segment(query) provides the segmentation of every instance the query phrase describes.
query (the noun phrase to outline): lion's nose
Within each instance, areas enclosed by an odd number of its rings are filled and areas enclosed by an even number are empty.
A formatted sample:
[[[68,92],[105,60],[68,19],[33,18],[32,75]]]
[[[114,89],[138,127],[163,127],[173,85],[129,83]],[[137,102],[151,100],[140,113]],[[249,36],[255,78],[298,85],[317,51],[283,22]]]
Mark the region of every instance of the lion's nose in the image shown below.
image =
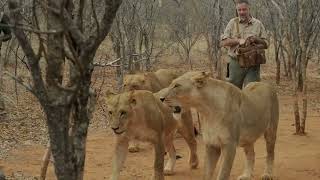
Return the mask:
[[[119,129],[119,127],[114,128],[113,126],[112,129],[114,131],[115,131]]]
[[[166,98],[162,97],[160,99],[163,103],[165,99]]]
[[[174,113],[180,113],[181,111],[181,107],[177,106],[175,106],[174,109]]]

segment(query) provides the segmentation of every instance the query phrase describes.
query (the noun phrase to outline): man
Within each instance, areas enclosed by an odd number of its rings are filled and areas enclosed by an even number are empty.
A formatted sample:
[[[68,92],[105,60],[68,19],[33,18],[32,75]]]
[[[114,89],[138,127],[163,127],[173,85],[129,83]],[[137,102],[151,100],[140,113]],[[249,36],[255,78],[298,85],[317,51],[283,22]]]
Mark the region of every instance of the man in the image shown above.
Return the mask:
[[[1,50],[2,42],[4,42],[10,40],[11,38],[12,37],[10,28],[7,26],[9,22],[9,20],[8,16],[3,13],[5,12],[0,12],[0,78],[1,78],[3,72],[2,73],[4,66],[4,61],[1,56]],[[0,79],[0,115],[4,113],[5,107],[4,101],[1,92],[2,89],[3,91],[3,84],[2,79]]]
[[[0,171],[0,180],[6,180],[5,176],[1,170]]]
[[[9,17],[5,14],[3,13],[5,12],[1,12],[0,15],[0,31],[1,35],[0,36],[0,40],[1,42],[5,42],[11,39],[12,35],[11,34],[11,29],[7,26],[9,23]]]
[[[248,0],[239,0],[236,4],[236,8],[238,17],[231,19],[228,24],[222,36],[221,46],[230,48],[228,54],[229,56],[229,82],[230,82],[240,88],[240,89],[248,83],[255,81],[260,81],[260,65],[256,65],[251,67],[244,68],[240,67],[237,57],[237,48],[241,45],[245,45],[246,40],[252,38],[260,44],[265,48],[267,48],[267,34],[265,29],[262,23],[258,20],[254,18],[250,15],[250,6]]]

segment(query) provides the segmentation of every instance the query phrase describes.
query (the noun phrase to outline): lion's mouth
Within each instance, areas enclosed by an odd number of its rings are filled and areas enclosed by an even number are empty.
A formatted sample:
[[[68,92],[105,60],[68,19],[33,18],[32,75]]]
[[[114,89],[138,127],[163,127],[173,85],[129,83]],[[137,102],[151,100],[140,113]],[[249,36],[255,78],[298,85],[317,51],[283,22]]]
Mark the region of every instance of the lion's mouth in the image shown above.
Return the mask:
[[[182,110],[180,106],[174,106],[173,109],[174,109],[173,113],[181,113],[181,109]]]
[[[118,132],[120,131],[116,131],[119,130],[119,127],[115,127],[117,128],[112,128],[112,130],[113,130],[115,134],[119,135],[124,133],[125,131],[125,130]]]
[[[118,135],[122,134],[126,131],[122,131],[118,132],[115,130],[114,129],[114,133]]]

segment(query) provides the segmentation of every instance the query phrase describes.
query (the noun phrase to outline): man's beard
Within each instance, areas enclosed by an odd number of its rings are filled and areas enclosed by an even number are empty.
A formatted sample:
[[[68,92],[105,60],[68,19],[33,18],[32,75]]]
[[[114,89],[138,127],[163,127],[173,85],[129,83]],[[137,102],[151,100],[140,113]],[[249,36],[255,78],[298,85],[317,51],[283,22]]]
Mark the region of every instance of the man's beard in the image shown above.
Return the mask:
[[[246,21],[247,20],[247,16],[240,16],[240,20],[242,21]]]
[[[249,18],[248,16],[239,16],[241,22],[246,22],[250,19]]]

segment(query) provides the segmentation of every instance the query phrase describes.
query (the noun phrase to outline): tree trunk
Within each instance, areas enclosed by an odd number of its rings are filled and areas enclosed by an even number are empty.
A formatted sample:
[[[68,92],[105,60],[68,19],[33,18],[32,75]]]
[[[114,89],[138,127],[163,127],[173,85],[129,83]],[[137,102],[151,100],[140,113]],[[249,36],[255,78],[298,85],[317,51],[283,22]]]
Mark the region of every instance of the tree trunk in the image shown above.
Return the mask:
[[[69,120],[71,109],[71,107],[64,98],[64,92],[57,87],[62,84],[62,66],[64,62],[64,50],[62,44],[64,44],[63,33],[57,33],[55,34],[49,34],[47,44],[48,54],[47,69],[46,78],[48,89],[48,98],[49,102],[42,102],[42,104],[46,113],[50,140],[50,146],[54,160],[55,172],[58,180],[77,180],[78,176],[76,168],[78,163],[74,161],[73,152],[72,139],[70,138],[68,133],[69,129]],[[48,11],[48,20],[47,25],[48,30],[56,30],[63,29],[61,18],[52,11]],[[47,6],[58,9],[62,6],[63,2],[62,0],[49,0]]]
[[[318,47],[317,54],[317,63],[319,66],[320,62],[320,51]]]
[[[274,46],[275,59],[276,63],[276,84],[279,85],[280,83],[280,67],[279,52],[279,46],[277,40],[276,42],[276,37],[275,35]]]
[[[293,80],[295,78],[296,70],[296,65],[294,57],[294,52],[291,46],[289,44],[288,47],[288,74],[289,80]],[[291,43],[290,40],[289,42]]]
[[[302,114],[300,130],[300,134],[303,135],[305,134],[305,127],[307,115],[307,102],[308,104],[307,97],[307,80],[306,82],[307,76],[307,71],[308,59],[309,61],[308,56],[306,52],[306,48],[304,46],[303,50],[304,54],[302,64],[302,73],[303,85],[302,102]]]
[[[295,125],[296,133],[294,134],[299,134],[300,128],[300,117],[299,106],[298,89],[298,82],[297,84],[298,79],[296,75],[296,67],[295,62],[293,65],[292,63],[293,73],[294,71],[293,76],[293,80],[294,96],[293,94],[294,102],[293,101],[294,108]],[[293,54],[290,53],[291,57],[293,57]]]
[[[89,119],[88,108],[90,108],[91,107],[87,105],[88,103],[89,96],[88,91],[89,93],[89,87],[83,86],[83,90],[80,90],[80,94],[76,101],[74,103],[74,115],[73,113],[74,121],[74,137],[70,136],[73,140],[74,152],[76,162],[74,162],[75,167],[75,171],[77,175],[77,180],[82,180],[84,175],[85,156],[86,154],[86,143],[89,124],[90,118]]]
[[[4,101],[3,94],[2,95],[4,88],[3,76],[4,72],[3,74],[4,70],[4,58],[2,56],[1,51],[2,45],[2,41],[0,41],[0,117],[2,112],[3,113],[4,110],[5,112],[5,105]]]
[[[214,74],[214,70],[213,57],[213,48],[211,44],[211,40],[210,39],[209,34],[205,34],[206,44],[207,42],[207,47],[208,61],[210,65],[210,71],[213,75]]]
[[[284,76],[287,77],[288,77],[288,68],[287,63],[285,59],[285,56],[284,51],[282,46],[280,49],[280,52],[281,58],[283,62],[284,72]]]
[[[152,50],[150,46],[150,42],[151,40],[145,32],[143,35],[144,36],[143,40],[144,38],[145,53],[147,58],[146,61],[145,65],[146,71],[149,71],[147,72],[151,71],[151,61],[150,56],[151,58],[151,52]]]
[[[303,94],[302,101],[302,114],[301,123],[300,130],[300,134],[303,134],[301,135],[305,134],[305,129],[307,114],[307,102],[308,104],[307,97],[307,84],[308,83],[304,82]]]
[[[36,54],[30,42],[22,28],[12,28],[27,58],[33,82],[32,87],[28,88],[38,99],[46,115],[46,119],[50,141],[50,145],[54,161],[55,173],[58,180],[82,180],[84,171],[86,145],[86,141],[89,123],[96,101],[94,92],[90,90],[91,79],[93,68],[92,62],[97,49],[110,30],[113,20],[122,1],[105,1],[104,13],[102,21],[98,27],[98,33],[94,32],[87,37],[83,33],[82,21],[81,17],[74,17],[68,6],[72,7],[72,1],[68,1],[67,5],[64,0],[49,0],[46,7],[50,7],[47,20],[47,30],[54,33],[47,33],[46,49],[44,44],[40,44],[38,54]],[[15,0],[9,0],[10,17],[15,25],[22,24],[23,17],[20,12],[21,8]],[[65,46],[72,51],[72,60],[69,79],[66,77],[68,84],[64,86],[63,81],[65,58]],[[42,54],[45,54],[46,66],[45,72],[40,65],[39,61]],[[70,127],[70,122],[73,122],[73,127],[71,135],[69,133]],[[43,78],[43,72],[45,75],[45,82]],[[82,11],[81,7],[78,11]]]
[[[299,112],[298,97],[297,90],[295,90],[294,97],[294,108],[293,106],[294,110],[295,125],[296,133],[294,134],[299,134],[300,128],[300,116]]]
[[[301,67],[299,67],[299,71],[297,72],[298,74],[297,73],[298,78],[297,76],[298,79],[298,83],[297,81],[298,87],[299,92],[300,92],[304,91],[303,90],[304,79],[303,78]]]
[[[68,136],[69,126],[69,122],[70,108],[68,107],[60,106],[56,107],[52,106],[45,106],[45,110],[47,117],[47,123],[49,132],[50,142],[52,153],[54,159],[55,173],[58,180],[78,180],[77,175],[75,167],[76,167],[76,163],[72,154],[73,149],[72,149],[70,136]]]
[[[302,92],[303,90],[303,79],[302,70],[303,66],[302,68],[302,62],[303,64],[302,60],[304,60],[305,54],[305,50],[304,52],[300,46],[297,58],[296,67],[297,67],[295,75],[297,79],[297,88],[299,92]]]
[[[292,58],[294,57],[290,56],[288,58],[288,63],[287,61],[288,65],[287,63],[288,71],[288,79],[291,80],[293,79],[292,64]]]
[[[192,58],[191,60],[190,55],[190,49],[185,49],[186,58],[185,61],[188,62],[189,66],[190,66],[190,70],[193,70]]]

